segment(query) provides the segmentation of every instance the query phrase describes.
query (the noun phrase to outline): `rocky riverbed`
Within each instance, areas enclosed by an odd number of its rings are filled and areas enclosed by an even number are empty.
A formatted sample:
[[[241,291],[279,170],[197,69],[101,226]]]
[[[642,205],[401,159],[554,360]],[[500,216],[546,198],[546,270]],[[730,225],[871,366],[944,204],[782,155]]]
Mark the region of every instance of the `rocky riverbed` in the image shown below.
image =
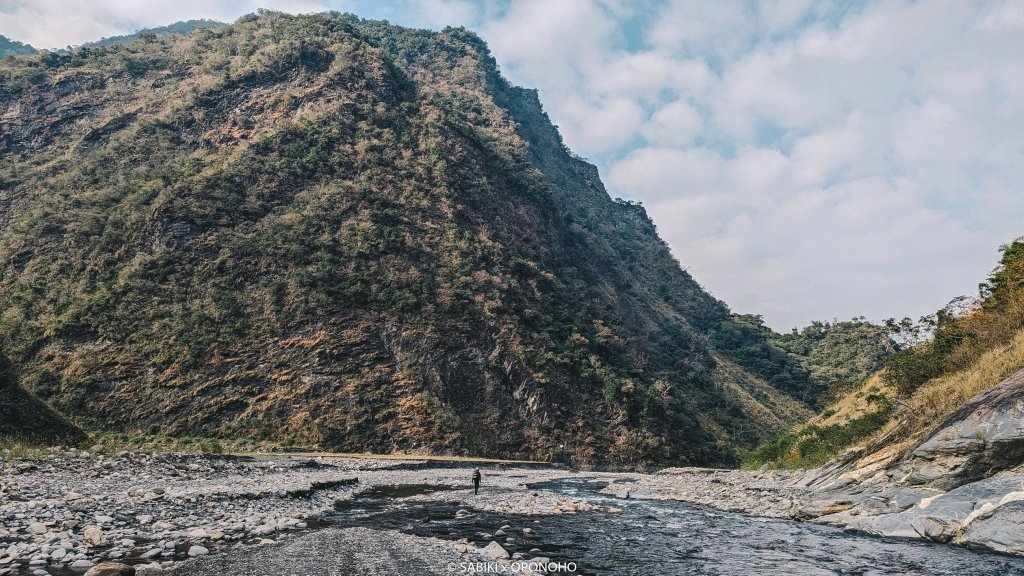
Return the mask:
[[[768,573],[781,558],[817,569],[817,553],[804,545],[804,556],[779,556],[774,534],[792,532],[796,541],[816,542],[850,556],[851,567],[882,565],[887,571],[906,567],[868,551],[885,548],[855,537],[785,522],[772,529],[758,523],[767,518],[814,520],[865,530],[866,523],[930,508],[932,516],[952,514],[973,527],[957,540],[903,530],[893,534],[964,543],[1013,552],[1020,524],[999,527],[989,513],[1012,505],[1023,478],[1007,474],[980,481],[994,487],[986,493],[964,492],[960,506],[935,506],[954,493],[850,480],[848,471],[763,472],[680,468],[651,473],[574,472],[553,466],[483,464],[483,493],[475,496],[468,482],[471,465],[421,461],[331,457],[280,456],[250,457],[122,453],[111,455],[55,451],[36,460],[5,460],[0,476],[0,575],[77,575],[111,562],[127,562],[136,573],[205,574],[444,574],[488,571],[487,566],[513,566],[526,575],[540,563],[576,563],[561,573],[593,574],[621,573],[602,565],[602,551],[626,545],[617,557],[655,546],[662,550],[685,545],[688,531],[699,541],[708,529],[734,535],[735,543],[723,537],[716,552],[680,552],[678,568],[729,566],[730,547],[749,547],[743,554],[761,558]],[[943,566],[1001,565],[997,559],[958,556],[954,548],[938,547],[950,556]],[[935,549],[904,551],[897,542],[892,557],[937,557]],[[696,503],[732,513],[714,515],[677,502]]]
[[[467,485],[468,473],[465,468],[431,467],[427,462],[328,457],[316,458],[281,456],[255,458],[245,457],[119,453],[111,456],[56,450],[38,460],[5,460],[0,480],[0,574],[79,574],[104,561],[130,562],[140,574],[170,570],[184,560],[235,551],[251,556],[251,549],[272,545],[283,539],[324,527],[318,518],[355,495],[378,486],[430,484],[461,489],[445,492],[449,501],[481,511],[497,511],[516,514],[562,514],[589,510],[589,504],[569,501],[556,494],[537,490],[525,496],[510,489],[529,481],[549,479],[567,472],[551,467],[488,471],[487,489],[492,492],[486,500],[475,498]],[[453,558],[494,559],[494,550],[473,556],[453,542],[449,547]]]

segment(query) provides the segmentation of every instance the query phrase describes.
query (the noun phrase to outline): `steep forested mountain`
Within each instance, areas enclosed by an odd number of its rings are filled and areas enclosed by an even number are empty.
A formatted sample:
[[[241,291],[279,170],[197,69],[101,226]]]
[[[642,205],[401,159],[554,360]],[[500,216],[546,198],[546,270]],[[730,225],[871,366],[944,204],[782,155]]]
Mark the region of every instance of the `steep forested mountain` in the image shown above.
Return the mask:
[[[315,444],[342,450],[403,450],[616,463],[735,463],[737,453],[811,415],[801,402],[814,386],[805,369],[704,290],[676,262],[641,205],[611,200],[593,166],[569,153],[542,109],[537,92],[508,84],[481,39],[464,29],[412,30],[338,14],[296,17],[266,12],[214,30],[199,29],[187,37],[146,35],[136,41],[4,61],[0,66],[0,345],[18,368],[23,386],[88,428],[130,432],[249,437]]]
[[[86,43],[83,47],[107,47],[119,43],[128,43],[141,38],[149,38],[154,36],[171,35],[175,34],[188,35],[199,29],[213,29],[223,27],[225,23],[207,19],[196,19],[178,22],[173,24],[152,28],[143,29],[131,34],[107,37],[94,42]]]
[[[6,36],[0,35],[0,58],[9,55],[16,56],[36,53],[36,49],[29,45],[7,38]]]
[[[848,321],[816,322],[799,330],[795,329],[790,333],[778,334],[766,329],[766,338],[772,343],[794,356],[810,376],[813,386],[809,391],[817,393],[817,398],[808,398],[820,405],[830,402],[854,389],[883,368],[887,359],[896,352],[897,344],[890,339],[889,331],[883,326],[869,322],[863,318],[856,318]]]

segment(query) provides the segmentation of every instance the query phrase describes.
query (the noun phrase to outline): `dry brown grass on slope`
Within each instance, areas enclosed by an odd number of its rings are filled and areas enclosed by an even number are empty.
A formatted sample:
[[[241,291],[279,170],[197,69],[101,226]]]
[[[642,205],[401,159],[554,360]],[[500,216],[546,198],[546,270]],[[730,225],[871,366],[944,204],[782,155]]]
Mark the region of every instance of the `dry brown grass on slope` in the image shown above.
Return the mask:
[[[763,380],[743,371],[740,367],[724,358],[717,357],[718,364],[716,376],[720,386],[729,390],[736,396],[745,413],[755,425],[767,427],[778,432],[784,431],[795,425],[806,421],[813,413],[807,406],[775,388]]]
[[[1018,333],[1007,344],[986,352],[968,368],[951,374],[941,376],[927,382],[908,399],[897,413],[900,417],[893,419],[870,439],[867,445],[879,448],[896,441],[910,441],[907,446],[912,446],[925,439],[936,423],[943,421],[966,403],[970,398],[995,386],[1024,367],[1024,331]]]
[[[821,426],[842,425],[870,413],[876,412],[893,402],[897,395],[894,389],[880,377],[880,373],[876,373],[855,389],[832,403],[820,414],[811,419],[808,423]]]

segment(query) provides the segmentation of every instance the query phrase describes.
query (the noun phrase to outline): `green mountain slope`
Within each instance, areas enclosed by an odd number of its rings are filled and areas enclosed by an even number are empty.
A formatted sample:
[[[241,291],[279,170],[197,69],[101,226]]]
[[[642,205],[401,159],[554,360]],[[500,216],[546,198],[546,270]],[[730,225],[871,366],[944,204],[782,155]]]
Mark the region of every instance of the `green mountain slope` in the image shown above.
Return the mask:
[[[19,111],[0,120],[0,343],[20,367],[25,387],[89,427],[156,433],[255,437],[317,444],[341,450],[398,450],[559,459],[574,462],[735,464],[737,454],[810,415],[795,399],[813,386],[804,369],[707,293],[674,260],[642,206],[610,200],[594,167],[568,153],[534,92],[507,84],[480,38],[462,29],[411,30],[337,14],[295,17],[269,13],[242,18],[233,26],[0,64],[0,104]]]
[[[183,21],[164,26],[143,29],[131,34],[109,37],[93,42],[86,43],[82,47],[106,47],[121,43],[129,43],[138,39],[177,34],[182,35],[188,35],[199,29],[214,29],[226,26],[225,23],[207,19],[195,19],[193,20]]]
[[[0,35],[0,58],[9,55],[15,56],[32,54],[36,53],[36,49],[29,45],[7,38],[6,36]]]
[[[957,298],[950,305],[916,323],[908,319],[886,322],[903,346],[883,360],[884,370],[832,399],[823,412],[792,432],[763,445],[751,453],[748,463],[752,465],[770,464],[788,467],[810,467],[820,465],[857,445],[865,449],[849,453],[872,465],[898,460],[939,429],[966,418],[974,404],[1024,367],[1024,240],[1019,239],[1003,247],[999,265],[981,285],[977,299]],[[1004,398],[1003,404],[1012,406],[1013,397]],[[989,474],[1000,469],[993,466]]]
[[[86,435],[64,417],[19,386],[11,363],[4,357],[0,355],[0,439],[11,438],[37,443],[60,444],[76,444],[86,440]]]

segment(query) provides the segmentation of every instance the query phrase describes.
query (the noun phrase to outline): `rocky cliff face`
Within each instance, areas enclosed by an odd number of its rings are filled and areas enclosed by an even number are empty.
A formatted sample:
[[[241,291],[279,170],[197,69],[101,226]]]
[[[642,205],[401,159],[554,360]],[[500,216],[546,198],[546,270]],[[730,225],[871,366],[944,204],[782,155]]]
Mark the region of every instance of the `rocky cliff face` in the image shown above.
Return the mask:
[[[335,14],[298,17],[263,13],[220,29],[6,61],[0,67],[0,341],[22,371],[25,386],[90,427],[131,432],[254,437],[358,451],[410,450],[614,463],[734,463],[736,447],[748,447],[809,415],[797,397],[811,385],[801,368],[707,293],[674,260],[641,206],[610,200],[594,167],[568,153],[542,109],[536,92],[511,86],[501,77],[482,40],[464,30],[410,30]]]
[[[935,427],[925,440],[905,451],[898,446],[889,446],[877,451],[855,450],[824,468],[810,472],[800,483],[814,498],[795,511],[796,516],[841,524],[878,535],[902,537],[918,537],[938,541],[980,546],[1001,552],[1024,555],[1024,470],[1021,465],[1024,456],[1024,369],[994,387],[973,397],[960,411]]]

